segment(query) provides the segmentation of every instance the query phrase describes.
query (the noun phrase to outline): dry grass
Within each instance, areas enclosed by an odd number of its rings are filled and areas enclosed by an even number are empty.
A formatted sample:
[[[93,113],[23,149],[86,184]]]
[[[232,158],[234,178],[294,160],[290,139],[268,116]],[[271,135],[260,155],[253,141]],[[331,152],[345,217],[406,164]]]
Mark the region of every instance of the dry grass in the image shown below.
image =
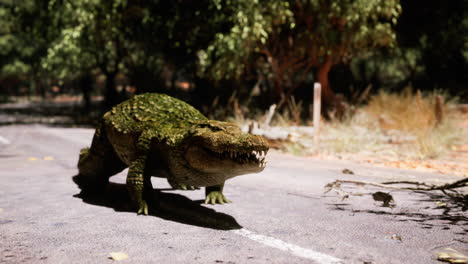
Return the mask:
[[[407,169],[414,169],[466,177],[468,173],[467,161],[468,157],[468,113],[463,114],[460,107],[455,100],[447,100],[441,104],[442,95],[436,93],[422,94],[418,92],[413,93],[409,89],[399,94],[381,92],[371,97],[367,104],[353,111],[353,115],[342,121],[336,120],[322,122],[318,144],[313,139],[313,129],[309,128],[291,126],[298,123],[292,112],[297,112],[299,108],[290,107],[276,113],[271,123],[274,128],[265,132],[270,138],[270,144],[272,148],[279,148],[285,152],[300,156],[313,156],[320,159],[346,159],[361,163]],[[247,128],[252,121],[238,116],[231,121],[237,122]],[[281,139],[275,139],[273,132],[277,129],[284,131],[288,136]],[[255,120],[262,124],[265,119],[265,113],[257,113]]]
[[[436,107],[436,99],[439,95],[435,93],[423,95],[419,92],[414,93],[409,89],[399,94],[381,92],[371,97],[368,104],[356,110],[355,114],[346,120],[342,121],[335,120],[330,122],[324,122],[321,131],[320,144],[315,146],[309,138],[301,139],[305,149],[304,153],[318,153],[343,155],[360,153],[369,156],[382,156],[392,159],[432,159],[441,157],[457,144],[468,137],[456,126],[459,122],[459,114],[453,110],[454,101],[450,101],[440,104]],[[298,153],[296,141],[293,149]]]
[[[435,113],[434,98],[433,94],[423,97],[420,92],[413,94],[409,88],[400,94],[382,92],[370,98],[368,105],[363,108],[363,111],[378,119],[380,128],[384,130],[391,130],[391,129],[408,132],[421,132],[421,129],[426,132],[434,127],[436,122]]]
[[[441,102],[436,101],[444,97],[436,93],[431,93],[423,96],[418,90],[415,94],[409,88],[399,94],[385,92],[381,92],[371,98],[367,106],[362,109],[373,121],[377,120],[378,126],[381,132],[385,135],[393,133],[402,133],[415,138],[407,142],[409,146],[414,145],[415,149],[414,153],[420,158],[436,158],[443,154],[461,139],[461,132],[457,127],[459,115],[454,111],[452,111],[450,106],[455,104],[455,101]]]
[[[422,94],[418,91],[414,92],[409,88],[401,93],[391,93],[384,91],[370,97],[367,104],[355,110],[353,115],[344,120],[322,121],[319,144],[315,144],[310,134],[297,135],[296,131],[292,133],[292,142],[283,142],[282,147],[284,151],[298,155],[320,154],[340,156],[345,158],[353,155],[384,158],[390,160],[417,160],[441,158],[457,145],[468,144],[468,136],[464,130],[458,127],[462,116],[455,110],[456,100],[446,100],[440,105],[440,99],[445,96],[435,93]],[[271,125],[287,128],[293,125],[298,125],[302,104],[293,102],[280,113],[276,113]],[[237,114],[231,120],[245,127],[250,121]],[[264,113],[259,113],[256,118],[262,123]],[[439,104],[435,103],[439,97]]]

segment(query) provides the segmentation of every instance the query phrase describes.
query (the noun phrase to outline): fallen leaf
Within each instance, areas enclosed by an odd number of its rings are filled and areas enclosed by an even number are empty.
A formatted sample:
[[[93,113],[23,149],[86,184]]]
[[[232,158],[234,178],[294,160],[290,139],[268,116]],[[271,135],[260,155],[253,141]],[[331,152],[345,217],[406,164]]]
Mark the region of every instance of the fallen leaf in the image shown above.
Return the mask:
[[[388,193],[382,192],[376,192],[372,194],[372,196],[375,201],[379,201],[383,202],[382,206],[385,207],[391,207],[395,206],[393,204],[394,201],[393,196]]]
[[[34,157],[30,157],[26,160],[31,161],[35,161],[39,159],[35,157]]]
[[[444,251],[439,252],[437,256],[437,259],[441,261],[449,262],[450,263],[468,263],[468,256],[463,254],[460,252],[454,249],[450,248],[446,248],[442,250]]]
[[[43,157],[43,161],[44,160],[50,161],[56,159],[54,157],[50,156],[47,156]]]
[[[402,237],[398,235],[394,234],[393,235],[392,234],[390,238],[394,240],[402,241]]]
[[[354,172],[348,169],[345,169],[341,172],[344,174],[349,174],[353,175],[354,173]]]
[[[447,205],[447,203],[439,201],[437,201],[436,204],[437,207],[446,207]]]
[[[111,252],[109,258],[116,261],[119,261],[127,259],[129,257],[126,253],[120,252]]]

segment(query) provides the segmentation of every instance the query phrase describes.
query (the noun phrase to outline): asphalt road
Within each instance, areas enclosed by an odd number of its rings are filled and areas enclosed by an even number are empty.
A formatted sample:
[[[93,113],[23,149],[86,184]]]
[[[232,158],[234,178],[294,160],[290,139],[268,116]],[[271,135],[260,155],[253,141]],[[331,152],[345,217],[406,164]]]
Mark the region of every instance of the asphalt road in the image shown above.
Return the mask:
[[[373,168],[346,162],[334,162],[294,157],[273,152],[269,152],[267,168],[261,173],[237,177],[227,182],[224,193],[234,203],[214,206],[201,204],[205,191],[172,191],[164,179],[154,179],[156,211],[150,216],[137,215],[130,206],[124,184],[126,171],[114,176],[106,193],[98,197],[84,197],[71,179],[77,172],[76,165],[79,149],[90,144],[93,130],[74,128],[54,128],[36,125],[0,126],[0,263],[110,263],[109,252],[125,252],[129,257],[121,263],[438,263],[434,255],[443,248],[449,247],[468,253],[468,215],[456,206],[437,207],[436,202],[448,202],[435,194],[414,193],[391,191],[397,205],[393,208],[382,207],[382,202],[374,201],[370,194],[343,200],[335,193],[324,194],[324,185],[336,179],[347,179],[371,181],[399,180],[452,181],[455,177],[393,169]],[[341,173],[345,168],[354,171],[354,175]],[[356,189],[361,192],[372,192],[378,190]]]

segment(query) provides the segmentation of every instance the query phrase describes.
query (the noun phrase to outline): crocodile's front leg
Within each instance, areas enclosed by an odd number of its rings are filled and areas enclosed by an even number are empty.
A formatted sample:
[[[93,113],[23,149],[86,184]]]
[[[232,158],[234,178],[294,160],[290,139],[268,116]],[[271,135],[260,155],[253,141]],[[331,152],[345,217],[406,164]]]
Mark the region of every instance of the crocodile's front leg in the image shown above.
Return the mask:
[[[150,186],[144,186],[148,184],[148,180],[145,180],[145,172],[146,156],[140,156],[129,165],[129,171],[127,176],[126,183],[130,196],[136,205],[137,205],[138,209],[137,213],[140,214],[148,215],[148,206],[143,196],[144,189],[150,188]]]
[[[219,203],[219,204],[230,203],[231,201],[226,198],[223,194],[222,191],[223,191],[224,183],[222,184],[213,186],[209,186],[205,188],[205,192],[206,196],[205,204],[214,204],[212,205]]]

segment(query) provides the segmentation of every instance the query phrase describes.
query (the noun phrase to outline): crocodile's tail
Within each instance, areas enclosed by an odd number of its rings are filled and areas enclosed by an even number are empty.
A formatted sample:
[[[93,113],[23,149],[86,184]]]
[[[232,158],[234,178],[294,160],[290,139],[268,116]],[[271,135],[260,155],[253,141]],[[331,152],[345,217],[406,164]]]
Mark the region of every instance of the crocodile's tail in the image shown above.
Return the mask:
[[[77,163],[79,174],[73,177],[74,182],[83,190],[98,190],[104,188],[111,176],[123,170],[127,166],[119,159],[108,139],[103,127],[102,122],[96,129],[90,148],[84,148],[80,150],[79,158]]]

